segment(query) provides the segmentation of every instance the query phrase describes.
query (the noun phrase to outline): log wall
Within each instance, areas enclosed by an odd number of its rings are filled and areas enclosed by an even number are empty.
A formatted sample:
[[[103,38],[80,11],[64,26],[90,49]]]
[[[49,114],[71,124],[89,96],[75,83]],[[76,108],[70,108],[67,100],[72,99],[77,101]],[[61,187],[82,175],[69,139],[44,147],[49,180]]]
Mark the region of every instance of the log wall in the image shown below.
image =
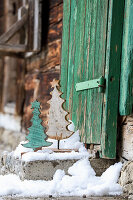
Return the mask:
[[[3,84],[3,59],[4,58],[0,57],[0,112],[2,109],[2,98]],[[4,0],[0,0],[0,35],[4,33],[4,29],[5,27],[3,22],[5,18],[4,15]]]
[[[7,108],[6,110],[5,107],[8,107],[8,112],[10,113],[10,108],[9,108],[11,105],[15,105],[14,108],[14,115],[18,114],[19,116],[21,112],[22,114],[22,99],[24,99],[23,94],[24,88],[24,84],[22,84],[24,77],[25,67],[24,60],[23,60],[19,58],[6,56],[4,58],[1,54],[0,56],[1,60],[0,61],[0,111],[7,112]],[[2,27],[0,30],[0,35],[8,30],[12,24],[16,22],[17,18],[17,14],[18,8],[22,5],[22,1],[20,0],[1,0],[0,5],[2,10],[0,17],[0,27]],[[9,43],[14,44],[18,44],[20,41],[20,34],[16,34],[10,41]]]
[[[44,126],[47,126],[48,121],[48,117],[49,105],[47,102],[51,97],[50,93],[52,89],[51,88],[50,82],[54,79],[55,79],[59,80],[60,74],[60,64],[61,46],[62,28],[63,6],[63,0],[45,0],[44,2],[43,0],[42,11],[42,50],[40,53],[29,58],[27,58],[26,65],[25,86],[25,102],[24,106],[23,125],[26,129],[30,126],[30,119],[32,115],[32,111],[30,108],[30,104],[33,100],[37,98],[41,103],[42,107],[42,115],[41,117],[44,121]]]

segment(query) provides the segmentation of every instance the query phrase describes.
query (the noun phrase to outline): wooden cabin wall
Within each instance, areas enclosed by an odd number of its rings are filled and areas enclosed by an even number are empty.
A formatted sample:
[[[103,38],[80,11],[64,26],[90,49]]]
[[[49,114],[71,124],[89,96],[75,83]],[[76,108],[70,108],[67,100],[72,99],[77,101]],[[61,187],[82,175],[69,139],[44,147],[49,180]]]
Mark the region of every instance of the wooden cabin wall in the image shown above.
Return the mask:
[[[3,57],[1,54],[0,67],[0,105],[1,111],[5,112],[10,113],[10,110],[14,108],[14,114],[20,115],[22,111],[22,99],[24,100],[23,92],[24,90],[24,83],[22,86],[22,79],[24,79],[24,72],[25,70],[24,59],[18,58],[17,57],[5,56]],[[2,28],[0,34],[0,35],[8,30],[11,25],[16,22],[17,18],[17,14],[18,8],[22,5],[22,1],[20,0],[1,0],[1,4],[0,5],[2,10],[0,18],[1,16],[0,24]],[[9,43],[14,44],[18,44],[20,41],[20,34],[18,33],[11,39]]]
[[[34,99],[38,99],[41,103],[42,107],[42,114],[41,118],[42,118],[44,122],[43,124],[46,128],[47,127],[48,117],[49,105],[47,102],[51,97],[50,93],[52,89],[51,88],[50,82],[54,79],[55,79],[59,80],[60,76],[60,66],[61,46],[62,28],[63,6],[63,0],[44,0],[46,1],[41,1],[43,2],[42,9],[42,51],[39,53],[35,55],[28,58],[27,59],[26,64],[25,87],[25,101],[24,108],[23,123],[23,127],[27,129],[30,125],[30,121],[32,114],[31,106],[30,104]]]
[[[2,57],[0,57],[0,112],[2,109],[2,98],[3,84],[3,65],[4,61]],[[4,0],[0,0],[0,36],[3,32],[4,34],[4,27],[5,29],[4,25],[3,20],[4,22]]]

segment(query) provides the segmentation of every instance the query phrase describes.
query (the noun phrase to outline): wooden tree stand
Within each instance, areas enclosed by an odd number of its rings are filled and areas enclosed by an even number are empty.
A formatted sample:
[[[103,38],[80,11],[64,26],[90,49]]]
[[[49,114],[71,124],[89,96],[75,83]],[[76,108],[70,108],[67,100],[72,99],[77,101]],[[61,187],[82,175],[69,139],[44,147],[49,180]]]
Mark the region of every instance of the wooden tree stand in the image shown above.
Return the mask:
[[[77,149],[63,149],[53,148],[49,148],[47,149],[51,150],[56,153],[71,153],[72,151],[79,152],[79,150]],[[39,150],[43,150],[46,148],[44,147],[40,148],[37,148],[37,149],[33,151],[36,152]],[[21,159],[23,155],[29,152],[22,152],[21,155]]]

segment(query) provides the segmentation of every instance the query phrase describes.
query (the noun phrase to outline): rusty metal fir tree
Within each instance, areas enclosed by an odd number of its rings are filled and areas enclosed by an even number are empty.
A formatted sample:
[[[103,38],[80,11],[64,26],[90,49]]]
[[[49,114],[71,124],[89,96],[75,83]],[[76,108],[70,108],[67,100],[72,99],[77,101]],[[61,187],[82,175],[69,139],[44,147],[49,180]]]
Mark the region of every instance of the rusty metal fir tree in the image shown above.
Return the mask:
[[[28,127],[29,133],[29,134],[30,135],[26,136],[26,138],[29,142],[25,144],[22,145],[27,148],[31,148],[35,150],[42,147],[50,146],[53,143],[46,141],[47,137],[47,136],[44,132],[44,128],[41,123],[42,121],[39,117],[40,113],[39,108],[40,110],[40,101],[39,103],[36,99],[32,104],[32,107],[30,108],[34,109],[32,113],[33,113],[33,118],[31,119],[32,125],[29,129]]]

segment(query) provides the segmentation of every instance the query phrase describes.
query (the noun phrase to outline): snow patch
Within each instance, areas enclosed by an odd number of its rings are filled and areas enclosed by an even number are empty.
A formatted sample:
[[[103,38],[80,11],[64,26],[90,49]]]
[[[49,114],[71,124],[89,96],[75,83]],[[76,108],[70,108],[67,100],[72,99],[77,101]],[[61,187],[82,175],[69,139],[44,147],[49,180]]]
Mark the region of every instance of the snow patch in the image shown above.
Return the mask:
[[[80,142],[79,130],[78,130],[68,138],[63,140],[60,140],[60,146],[59,144],[60,149],[70,149],[74,150],[75,149],[79,151],[79,153],[74,151],[73,151],[70,153],[55,153],[51,150],[53,149],[57,149],[58,143],[58,141],[53,139],[47,139],[48,142],[52,142],[52,145],[47,147],[43,147],[42,150],[38,150],[37,152],[34,152],[33,149],[23,147],[22,144],[24,144],[28,142],[29,141],[22,141],[18,146],[14,152],[14,157],[17,158],[21,159],[21,153],[27,152],[31,152],[23,155],[23,160],[27,161],[42,160],[53,160],[57,159],[61,160],[66,159],[79,159],[83,157],[88,157],[93,156],[89,154],[85,148],[82,142]],[[71,124],[69,125],[69,129],[73,132],[75,128],[73,122],[71,121],[70,120]]]
[[[15,159],[16,158],[22,159],[21,158],[21,153],[27,152],[29,153],[24,154],[22,157],[23,160],[29,162],[27,161],[42,160],[56,160],[76,159],[80,159],[86,157],[91,157],[92,155],[88,153],[84,146],[82,142],[78,142],[80,141],[79,131],[76,131],[72,136],[67,139],[65,139],[60,141],[60,149],[77,149],[79,152],[72,151],[71,153],[54,153],[52,150],[52,149],[57,148],[57,140],[51,139],[46,140],[53,143],[50,147],[44,147],[43,150],[40,150],[34,153],[32,149],[23,147],[22,144],[26,143],[28,141],[22,142],[20,143],[14,152]]]
[[[10,114],[6,114],[0,113],[0,127],[4,127],[3,128],[15,131],[18,131],[18,133],[21,129],[21,117],[15,116]]]
[[[41,181],[43,180],[35,181],[27,181],[29,180],[21,181],[18,177],[18,176],[10,174],[4,176],[0,176],[0,196],[7,195],[14,195],[26,197],[30,196],[37,197],[52,195],[55,196],[80,196],[84,195],[91,196],[115,195],[119,195],[122,194],[122,190],[121,186],[117,183],[121,168],[122,168],[122,163],[117,163],[108,168],[102,175],[101,177],[97,177],[88,160],[89,159],[83,159],[78,161],[73,165],[73,166],[68,169],[68,173],[71,175],[65,175],[64,171],[59,169],[55,173],[52,181]]]

